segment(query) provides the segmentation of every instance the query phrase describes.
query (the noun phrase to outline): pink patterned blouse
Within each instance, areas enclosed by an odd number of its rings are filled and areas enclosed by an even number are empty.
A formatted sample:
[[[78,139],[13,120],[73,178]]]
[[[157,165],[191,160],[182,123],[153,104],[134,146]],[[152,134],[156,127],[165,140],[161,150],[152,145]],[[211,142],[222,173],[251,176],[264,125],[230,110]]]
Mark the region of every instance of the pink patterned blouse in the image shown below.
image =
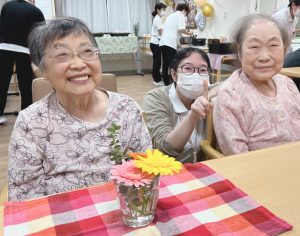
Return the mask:
[[[228,155],[236,154],[253,150],[265,148],[289,142],[300,140],[300,93],[292,80],[285,76],[277,74],[272,78],[277,88],[277,93],[275,98],[266,97],[256,89],[249,80],[245,73],[241,70],[237,70],[226,80],[220,89],[214,109],[214,127],[219,145],[223,154]]]
[[[110,144],[112,140],[107,130],[113,123],[121,126],[118,135],[122,152],[140,152],[152,147],[151,138],[143,121],[140,108],[132,99],[127,96],[115,93],[108,92],[109,99],[106,118],[96,123],[87,122],[73,116],[65,110],[58,102],[55,92],[53,92],[24,110],[20,112],[15,124],[10,143],[9,150],[9,165],[8,169],[9,197],[10,200],[18,201],[71,190],[104,182],[107,182],[110,178],[110,171],[111,167],[114,163],[110,161],[112,149]]]

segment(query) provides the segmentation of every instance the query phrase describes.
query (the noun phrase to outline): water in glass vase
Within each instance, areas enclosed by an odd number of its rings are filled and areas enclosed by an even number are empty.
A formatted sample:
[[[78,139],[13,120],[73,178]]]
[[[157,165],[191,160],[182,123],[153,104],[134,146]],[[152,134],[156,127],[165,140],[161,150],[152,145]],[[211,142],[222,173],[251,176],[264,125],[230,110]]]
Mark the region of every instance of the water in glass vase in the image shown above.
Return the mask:
[[[160,176],[155,176],[152,181],[144,186],[137,187],[133,186],[127,186],[124,184],[115,182],[117,192],[120,203],[121,210],[123,214],[123,220],[124,224],[130,227],[141,227],[150,224],[153,220],[159,193],[159,184]]]

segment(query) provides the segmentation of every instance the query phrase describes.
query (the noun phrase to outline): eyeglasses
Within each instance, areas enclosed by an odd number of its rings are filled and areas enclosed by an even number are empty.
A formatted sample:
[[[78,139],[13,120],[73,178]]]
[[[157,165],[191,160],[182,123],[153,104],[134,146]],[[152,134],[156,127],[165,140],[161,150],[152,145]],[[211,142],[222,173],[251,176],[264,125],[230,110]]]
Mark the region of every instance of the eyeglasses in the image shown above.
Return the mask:
[[[182,72],[183,73],[187,75],[191,75],[191,74],[195,73],[195,71],[201,75],[209,75],[211,73],[211,69],[205,66],[195,67],[194,67],[190,65],[184,65],[180,67],[180,68]]]
[[[82,46],[77,49],[79,50],[73,51],[66,47],[58,46],[50,49],[50,51],[43,54],[43,56],[47,54],[49,54],[49,57],[54,58],[58,62],[60,63],[70,61],[75,55],[81,59],[87,61],[89,61],[94,60],[98,58],[99,50],[98,48],[90,46]]]

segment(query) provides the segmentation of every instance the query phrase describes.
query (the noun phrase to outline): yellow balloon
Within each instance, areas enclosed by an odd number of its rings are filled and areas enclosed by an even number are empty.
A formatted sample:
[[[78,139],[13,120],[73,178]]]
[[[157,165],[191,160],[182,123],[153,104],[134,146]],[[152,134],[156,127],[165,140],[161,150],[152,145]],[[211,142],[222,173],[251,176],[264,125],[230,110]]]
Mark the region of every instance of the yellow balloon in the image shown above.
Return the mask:
[[[208,17],[209,17],[213,16],[214,10],[211,4],[207,3],[205,3],[202,7],[202,12],[203,16]]]
[[[172,6],[173,4],[173,0],[164,0],[165,4],[168,6]]]
[[[194,0],[194,2],[195,6],[199,7],[203,6],[206,2],[206,0]]]

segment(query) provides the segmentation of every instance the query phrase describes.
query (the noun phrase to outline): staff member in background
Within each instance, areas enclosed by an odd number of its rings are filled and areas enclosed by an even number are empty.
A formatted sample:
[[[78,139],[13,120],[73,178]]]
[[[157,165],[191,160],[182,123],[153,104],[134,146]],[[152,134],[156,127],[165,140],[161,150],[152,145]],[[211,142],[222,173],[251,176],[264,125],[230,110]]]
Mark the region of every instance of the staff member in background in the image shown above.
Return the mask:
[[[300,0],[289,0],[289,4],[288,7],[285,7],[276,12],[272,15],[272,17],[285,27],[288,31],[288,33],[291,40],[295,31],[297,32],[296,26],[300,15]],[[284,68],[289,67],[295,67],[300,66],[300,49],[297,50],[293,52],[292,48],[290,47],[289,46],[287,53],[288,53],[284,61],[284,65],[283,66]],[[300,91],[300,83],[299,79],[293,79],[299,91]]]
[[[298,49],[288,54],[285,58],[283,67],[285,68],[292,67],[299,67],[300,65],[300,49]],[[300,91],[300,82],[299,78],[292,78],[296,85],[299,91]]]
[[[164,85],[164,84],[161,80],[160,67],[161,69],[161,51],[159,46],[159,42],[162,34],[163,27],[163,23],[161,17],[165,15],[166,11],[166,5],[162,3],[157,3],[155,6],[155,10],[151,13],[154,17],[152,28],[151,32],[150,47],[153,57],[152,76],[154,81],[152,82],[156,85]]]
[[[292,39],[293,35],[296,32],[294,31],[299,31],[299,29],[296,29],[297,22],[300,15],[300,0],[289,0],[289,5],[273,13],[272,17],[285,28],[287,29],[290,39]],[[292,48],[290,46],[287,53],[292,52]]]
[[[13,67],[15,62],[19,88],[21,95],[21,109],[24,109],[32,103],[32,87],[33,74],[31,66],[31,62],[28,48],[27,47],[27,37],[32,26],[36,23],[45,21],[44,16],[40,9],[39,9],[33,5],[34,1],[14,0],[15,1],[10,1],[4,4],[1,11],[0,24],[0,124],[6,123],[6,118],[3,116],[7,98],[7,93],[13,71]]]
[[[169,15],[166,19],[163,25],[163,31],[161,39],[159,45],[161,49],[163,62],[162,70],[163,80],[165,85],[169,85],[171,83],[170,78],[168,74],[169,65],[170,65],[177,51],[177,47],[181,34],[193,35],[194,34],[186,29],[185,17],[189,14],[190,10],[188,4],[178,4],[175,12]]]

